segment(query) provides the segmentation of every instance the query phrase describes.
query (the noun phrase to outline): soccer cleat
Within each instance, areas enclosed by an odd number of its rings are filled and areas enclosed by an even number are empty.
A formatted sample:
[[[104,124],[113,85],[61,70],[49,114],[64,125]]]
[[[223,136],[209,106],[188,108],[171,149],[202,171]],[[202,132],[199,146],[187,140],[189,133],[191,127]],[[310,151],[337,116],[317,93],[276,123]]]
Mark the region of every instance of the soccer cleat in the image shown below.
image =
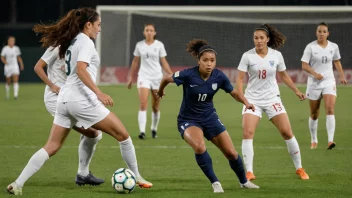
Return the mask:
[[[146,180],[140,176],[138,178],[137,176],[136,182],[137,180],[137,185],[142,188],[150,188],[154,185],[152,183]]]
[[[96,177],[90,172],[89,173],[87,176],[82,176],[78,174],[77,175],[75,181],[76,184],[80,186],[83,186],[87,184],[87,185],[96,186],[100,185],[100,184],[104,183],[104,180],[102,179],[100,179]]]
[[[156,130],[152,130],[152,138],[157,138],[158,137],[157,134]]]
[[[220,182],[219,181],[215,181],[217,182],[212,183],[212,188],[213,186],[214,193],[224,193],[224,191],[222,187]]]
[[[247,181],[248,180],[255,180],[256,179],[255,175],[251,172],[248,171],[246,174]]]
[[[328,148],[326,149],[331,150],[336,146],[336,143],[334,142],[328,142]]]
[[[316,149],[317,147],[317,142],[312,142],[311,145],[310,149]]]
[[[242,184],[240,183],[241,188],[255,189],[259,189],[260,187],[256,185],[249,181],[245,182],[247,183]]]
[[[307,174],[303,168],[300,168],[296,170],[296,174],[299,175],[302,180],[308,180],[309,178],[308,174]]]
[[[19,188],[15,182],[14,182],[10,184],[9,184],[6,189],[6,190],[9,194],[18,195],[22,195],[22,188]]]
[[[144,132],[141,132],[138,137],[140,138],[138,139],[146,139],[146,136]]]

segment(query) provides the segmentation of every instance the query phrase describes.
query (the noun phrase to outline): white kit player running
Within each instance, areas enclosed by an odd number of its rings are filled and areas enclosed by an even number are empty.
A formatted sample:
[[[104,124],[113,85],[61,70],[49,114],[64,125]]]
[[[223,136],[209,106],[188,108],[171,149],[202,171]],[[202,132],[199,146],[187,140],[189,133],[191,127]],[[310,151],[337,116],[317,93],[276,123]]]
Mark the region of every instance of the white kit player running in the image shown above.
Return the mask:
[[[51,115],[55,116],[56,109],[57,105],[58,95],[62,86],[65,84],[67,76],[65,72],[65,60],[59,58],[59,47],[49,47],[38,61],[34,68],[34,69],[37,74],[46,84],[44,95],[44,100],[46,108]],[[90,185],[99,185],[105,181],[95,177],[89,170],[89,165],[95,151],[97,143],[102,139],[102,132],[91,128],[85,129],[78,123],[71,128],[82,134],[80,139],[80,143],[78,148],[79,159],[79,163],[77,175],[75,180],[76,184],[81,185],[89,184]],[[47,66],[47,71],[48,75],[45,74],[44,67]]]
[[[276,126],[287,145],[288,151],[292,159],[298,175],[304,180],[310,178],[302,167],[300,149],[297,141],[292,131],[289,119],[281,99],[276,77],[277,72],[281,79],[287,86],[293,90],[300,100],[305,100],[304,94],[298,90],[285,70],[286,68],[282,54],[276,50],[284,44],[286,37],[281,33],[271,26],[265,24],[255,29],[253,38],[255,47],[244,53],[238,67],[239,73],[236,85],[236,89],[243,94],[243,81],[247,72],[249,76],[248,86],[245,91],[245,96],[249,102],[255,106],[255,112],[254,112],[243,107],[242,113],[243,117],[242,124],[243,132],[242,151],[244,163],[247,169],[246,176],[248,180],[252,180],[256,178],[253,172],[253,160],[254,156],[253,141],[255,130],[262,116],[262,112],[266,113],[270,121]]]
[[[93,9],[89,8],[72,9],[62,18],[56,23],[49,25],[38,24],[34,26],[34,32],[42,34],[43,47],[55,47],[59,46],[59,57],[65,59],[67,79],[59,94],[57,107],[49,139],[43,148],[39,150],[33,155],[17,180],[6,187],[8,193],[18,195],[22,194],[22,188],[25,182],[43,166],[43,164],[61,148],[72,127],[78,122],[86,129],[90,127],[103,131],[115,138],[119,143],[122,156],[128,167],[135,173],[137,182],[140,187],[147,188],[151,188],[153,184],[143,179],[139,172],[137,162],[134,145],[127,131],[119,118],[109,111],[105,106],[113,106],[113,101],[111,97],[105,94],[96,86],[95,81],[98,68],[100,64],[100,59],[94,45],[92,39],[96,39],[97,35],[100,31],[100,26],[101,22],[99,14]],[[61,33],[66,31],[66,35]]]
[[[328,137],[328,144],[327,149],[331,149],[335,147],[334,137],[335,129],[335,119],[334,110],[336,99],[336,82],[333,70],[333,64],[339,73],[341,83],[346,84],[347,82],[345,78],[340,60],[341,58],[338,45],[328,40],[329,32],[327,23],[320,23],[317,27],[316,34],[317,40],[308,44],[305,49],[301,60],[302,62],[302,69],[309,73],[307,84],[306,96],[309,100],[310,107],[309,128],[311,136],[311,149],[316,149],[318,142],[317,132],[319,112],[321,99],[323,98],[326,112],[326,126]]]
[[[22,71],[24,70],[24,66],[23,61],[21,57],[21,52],[18,46],[15,45],[15,37],[11,36],[9,36],[7,40],[7,45],[2,48],[1,55],[1,60],[5,66],[4,69],[4,74],[6,78],[5,91],[6,89],[6,99],[10,99],[10,89],[11,79],[12,77],[14,92],[14,98],[16,99],[18,98],[19,86],[18,82],[19,78],[20,70]],[[19,65],[20,63],[20,67],[19,69]]]
[[[147,117],[147,108],[149,92],[151,92],[152,98],[152,116],[151,129],[153,138],[157,138],[157,128],[159,123],[160,117],[159,104],[160,106],[160,98],[157,97],[156,93],[159,88],[161,80],[163,76],[162,68],[169,74],[173,74],[166,59],[166,51],[164,46],[162,42],[155,39],[156,32],[154,24],[145,24],[143,33],[145,37],[145,40],[139,41],[136,45],[134,52],[134,58],[132,62],[131,67],[129,74],[127,83],[128,89],[131,89],[133,78],[133,76],[140,64],[140,68],[138,74],[137,86],[139,95],[140,102],[140,106],[138,114],[138,121],[140,133],[139,136],[140,139],[145,139],[146,137],[145,133],[146,129]]]

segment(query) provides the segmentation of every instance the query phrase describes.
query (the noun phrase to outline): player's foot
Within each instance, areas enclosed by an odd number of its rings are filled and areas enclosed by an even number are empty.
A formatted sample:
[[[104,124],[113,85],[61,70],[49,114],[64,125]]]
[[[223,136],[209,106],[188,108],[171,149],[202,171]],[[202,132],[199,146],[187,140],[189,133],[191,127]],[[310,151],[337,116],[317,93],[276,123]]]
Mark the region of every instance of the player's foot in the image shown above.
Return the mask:
[[[75,181],[75,183],[79,185],[79,186],[83,186],[87,184],[87,185],[96,186],[100,185],[100,184],[104,183],[104,180],[96,177],[90,172],[89,173],[87,176],[82,176],[78,174],[77,175]]]
[[[157,138],[158,137],[157,134],[156,130],[152,130],[152,138]]]
[[[150,188],[154,185],[152,183],[146,180],[140,176],[138,177],[137,178],[137,185],[142,188]]]
[[[310,149],[316,149],[317,147],[317,142],[312,142],[311,145]]]
[[[327,149],[329,150],[333,149],[336,145],[336,143],[334,142],[328,142],[328,146]]]
[[[138,139],[146,139],[146,136],[144,132],[141,132],[138,137],[140,138]]]
[[[19,188],[15,182],[14,182],[10,184],[9,184],[6,189],[6,190],[9,194],[18,195],[22,195],[22,188]]]
[[[255,175],[251,172],[248,171],[246,174],[247,181],[248,180],[255,180],[256,179]]]
[[[212,188],[213,186],[214,193],[224,193],[224,191],[222,187],[220,182],[219,181],[215,181],[217,182],[212,183]]]
[[[16,96],[13,98],[16,100],[19,98]]]
[[[259,189],[260,187],[256,185],[249,181],[245,182],[247,183],[242,184],[240,183],[241,188],[255,189]]]
[[[309,178],[308,174],[307,174],[303,168],[300,168],[296,170],[296,174],[299,175],[302,180],[308,180]]]

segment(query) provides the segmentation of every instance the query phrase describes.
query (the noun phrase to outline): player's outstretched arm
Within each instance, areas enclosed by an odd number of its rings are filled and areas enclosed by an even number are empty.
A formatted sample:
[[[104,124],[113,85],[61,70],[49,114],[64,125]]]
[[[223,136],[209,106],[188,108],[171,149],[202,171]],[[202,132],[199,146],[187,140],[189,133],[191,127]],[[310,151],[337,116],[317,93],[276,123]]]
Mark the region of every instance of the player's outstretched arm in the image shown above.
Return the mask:
[[[167,74],[166,76],[165,74],[160,84],[159,90],[158,90],[157,95],[160,99],[161,98],[165,95],[164,90],[167,85],[172,82],[174,82],[173,75],[174,74]]]
[[[20,70],[23,71],[24,69],[23,58],[22,60],[21,56],[17,56],[18,63],[20,64]]]
[[[173,73],[170,67],[168,61],[167,63],[166,57],[162,57],[160,60],[161,64],[163,68],[167,73],[168,74],[172,74]]]
[[[60,90],[60,87],[57,86],[49,79],[44,70],[44,66],[45,68],[47,64],[46,63],[43,59],[39,59],[34,68],[35,73],[36,73],[45,84],[49,86],[50,90],[55,93],[58,94]]]
[[[333,62],[335,66],[338,71],[341,83],[343,84],[347,84],[347,82],[345,78],[341,62],[339,61],[341,60],[334,60]]]
[[[283,71],[278,72],[281,79],[297,96],[301,101],[304,100],[305,100],[305,95],[299,91],[299,90],[295,85],[290,77],[285,70]]]
[[[246,109],[252,109],[253,113],[255,110],[255,109],[254,105],[250,104],[244,96],[243,94],[237,91],[235,90],[237,89],[233,89],[230,93],[231,96],[237,101],[244,104],[246,107]]]

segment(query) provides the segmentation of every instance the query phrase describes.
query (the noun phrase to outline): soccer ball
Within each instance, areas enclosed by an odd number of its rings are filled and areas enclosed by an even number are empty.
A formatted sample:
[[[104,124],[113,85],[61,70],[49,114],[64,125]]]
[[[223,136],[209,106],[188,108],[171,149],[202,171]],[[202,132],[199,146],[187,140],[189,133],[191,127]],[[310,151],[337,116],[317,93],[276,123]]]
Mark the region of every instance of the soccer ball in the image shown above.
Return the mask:
[[[136,177],[134,173],[131,170],[123,168],[118,168],[120,169],[116,170],[112,176],[112,180],[111,178],[112,183],[112,187],[119,193],[131,193],[134,189],[136,185]]]

